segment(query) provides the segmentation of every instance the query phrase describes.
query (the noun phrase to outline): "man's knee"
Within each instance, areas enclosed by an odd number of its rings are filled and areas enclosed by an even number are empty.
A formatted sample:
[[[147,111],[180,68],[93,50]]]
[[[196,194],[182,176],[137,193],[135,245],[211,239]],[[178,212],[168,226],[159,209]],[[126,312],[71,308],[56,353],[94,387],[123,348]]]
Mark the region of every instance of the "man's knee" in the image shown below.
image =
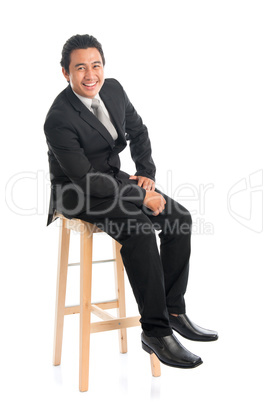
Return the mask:
[[[184,213],[182,218],[181,219],[180,230],[182,235],[183,234],[189,235],[191,234],[192,226],[192,218],[190,213],[185,207],[185,213]]]
[[[187,224],[190,228],[192,225],[192,217],[190,212],[184,207],[184,212],[181,219],[183,223]]]
[[[165,223],[166,229],[166,233],[170,233],[174,235],[179,235],[183,234],[187,235],[191,234],[192,223],[192,219],[191,214],[185,207],[178,203],[175,203],[175,207],[172,212],[172,213],[169,220],[168,218]]]
[[[174,202],[170,216],[172,216],[173,219],[179,220],[180,223],[184,223],[189,225],[190,227],[192,223],[192,219],[191,214],[184,206],[177,202]]]

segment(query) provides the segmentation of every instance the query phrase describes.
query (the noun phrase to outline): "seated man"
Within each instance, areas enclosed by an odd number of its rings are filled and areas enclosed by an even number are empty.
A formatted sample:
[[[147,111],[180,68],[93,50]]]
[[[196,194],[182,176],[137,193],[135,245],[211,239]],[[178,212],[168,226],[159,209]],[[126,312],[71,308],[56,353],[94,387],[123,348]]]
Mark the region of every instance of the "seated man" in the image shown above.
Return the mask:
[[[174,367],[191,368],[201,365],[202,359],[184,348],[173,334],[173,329],[188,339],[200,341],[213,341],[218,337],[216,332],[201,328],[190,321],[185,312],[184,294],[187,286],[190,254],[191,216],[184,207],[159,191],[155,187],[155,167],[151,154],[151,147],[147,129],[131,103],[119,82],[113,79],[104,79],[104,70],[105,60],[101,44],[94,37],[87,35],[77,35],[70,38],[63,47],[61,63],[63,74],[69,84],[56,98],[47,115],[44,128],[48,146],[48,153],[52,188],[48,224],[52,222],[54,211],[60,212],[68,218],[78,218],[95,224],[114,238],[122,245],[121,252],[126,271],[136,299],[141,317],[143,349],[150,353],[154,352],[163,363]],[[126,146],[129,141],[131,155],[137,170],[133,176],[120,170],[119,154]],[[159,230],[161,243],[159,254],[154,230]]]

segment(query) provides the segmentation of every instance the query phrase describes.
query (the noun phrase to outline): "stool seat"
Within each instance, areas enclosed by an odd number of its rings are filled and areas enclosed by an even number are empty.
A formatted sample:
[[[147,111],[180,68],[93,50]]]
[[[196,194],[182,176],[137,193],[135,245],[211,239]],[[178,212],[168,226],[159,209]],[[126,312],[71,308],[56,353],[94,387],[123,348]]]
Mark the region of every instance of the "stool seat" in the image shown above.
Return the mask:
[[[55,213],[55,218],[60,218],[61,224],[59,238],[58,267],[57,281],[56,304],[53,362],[54,365],[59,365],[61,361],[64,315],[80,313],[80,342],[79,365],[79,387],[80,391],[88,391],[89,364],[90,334],[117,329],[119,334],[119,347],[121,353],[127,353],[127,337],[126,328],[140,325],[140,316],[126,317],[124,275],[124,268],[120,252],[121,246],[118,242],[112,239],[113,245],[113,259],[107,260],[103,260],[100,262],[114,262],[116,299],[111,301],[106,301],[95,303],[91,302],[92,274],[92,265],[98,261],[92,261],[93,245],[93,234],[103,232],[95,225],[79,219],[68,219],[59,213]],[[80,304],[76,306],[65,306],[68,265],[80,265]],[[80,232],[80,262],[76,264],[68,264],[69,255],[70,235],[71,231]],[[160,363],[156,356],[150,354],[152,375],[157,377],[161,375],[160,367]],[[91,312],[103,320],[102,321],[91,323]],[[107,312],[110,309],[117,309],[117,317]]]

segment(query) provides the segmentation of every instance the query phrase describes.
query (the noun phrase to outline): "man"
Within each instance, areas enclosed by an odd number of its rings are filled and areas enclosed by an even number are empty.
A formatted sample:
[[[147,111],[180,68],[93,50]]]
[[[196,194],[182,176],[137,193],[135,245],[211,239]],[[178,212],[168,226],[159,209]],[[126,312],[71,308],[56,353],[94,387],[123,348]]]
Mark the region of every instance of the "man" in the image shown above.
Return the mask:
[[[189,368],[196,367],[202,363],[202,359],[184,348],[173,334],[173,329],[188,339],[200,341],[213,341],[218,337],[216,332],[203,329],[191,322],[185,313],[184,295],[186,290],[188,277],[190,252],[191,216],[184,207],[155,189],[155,167],[151,154],[151,147],[147,129],[131,103],[121,85],[114,79],[104,79],[104,71],[105,59],[101,45],[94,37],[87,35],[77,35],[70,38],[63,47],[61,63],[63,74],[69,84],[67,88],[58,95],[48,113],[44,128],[47,140],[52,189],[48,224],[52,222],[55,211],[62,212],[67,218],[78,218],[95,224],[122,244],[121,252],[126,271],[136,299],[141,317],[143,349],[149,353],[154,352],[163,363],[174,367]],[[131,155],[137,170],[133,176],[120,170],[119,154],[127,145],[129,141]],[[156,241],[155,230],[160,230],[161,247],[159,253]]]

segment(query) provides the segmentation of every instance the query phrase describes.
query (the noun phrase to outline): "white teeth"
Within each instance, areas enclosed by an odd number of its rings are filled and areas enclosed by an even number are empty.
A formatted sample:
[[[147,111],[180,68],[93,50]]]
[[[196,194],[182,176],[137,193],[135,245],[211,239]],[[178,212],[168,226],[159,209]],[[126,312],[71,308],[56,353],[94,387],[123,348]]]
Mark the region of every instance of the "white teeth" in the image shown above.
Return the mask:
[[[86,86],[92,87],[93,86],[97,83],[95,82],[91,84],[83,84]]]

